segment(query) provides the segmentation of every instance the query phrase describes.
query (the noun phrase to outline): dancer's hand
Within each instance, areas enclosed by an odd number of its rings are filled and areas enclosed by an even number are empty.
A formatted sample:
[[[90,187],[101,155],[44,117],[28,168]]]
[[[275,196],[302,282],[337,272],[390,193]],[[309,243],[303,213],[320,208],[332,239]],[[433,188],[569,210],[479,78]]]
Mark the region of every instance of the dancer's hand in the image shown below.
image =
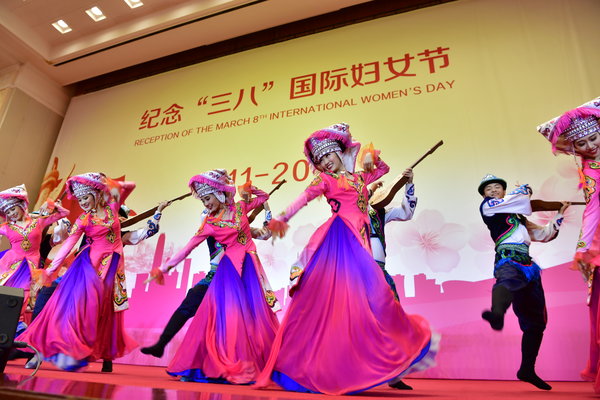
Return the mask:
[[[408,168],[401,174],[408,179],[407,183],[413,183],[414,173],[412,169],[413,168]]]
[[[165,266],[167,267],[157,268],[153,268],[150,273],[148,277],[144,282],[144,284],[146,284],[156,280],[156,283],[160,285],[164,285],[164,273],[166,273],[171,270],[175,266]]]
[[[366,152],[363,159],[363,168],[366,172],[370,172],[373,171],[374,165],[373,154],[369,152]]]
[[[370,187],[370,192],[371,190],[372,194],[378,189],[379,189],[383,186],[383,182],[381,181],[380,181],[373,183]]]
[[[158,213],[162,213],[162,211],[170,205],[171,205],[172,201],[163,201],[159,203],[157,210]]]

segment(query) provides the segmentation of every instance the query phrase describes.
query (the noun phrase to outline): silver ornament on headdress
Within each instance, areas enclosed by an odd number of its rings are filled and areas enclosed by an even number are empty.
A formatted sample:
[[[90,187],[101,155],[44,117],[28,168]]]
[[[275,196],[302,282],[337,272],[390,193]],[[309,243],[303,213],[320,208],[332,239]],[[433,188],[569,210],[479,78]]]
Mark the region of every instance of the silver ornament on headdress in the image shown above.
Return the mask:
[[[333,152],[341,152],[341,148],[339,144],[336,140],[328,139],[319,140],[315,138],[310,140],[312,147],[311,152],[314,160],[316,164],[326,155]]]
[[[218,201],[225,204],[225,196],[224,192],[218,190],[212,186],[208,184],[203,183],[193,182],[194,191],[195,193],[194,195],[197,199],[210,194],[214,194]]]
[[[75,197],[79,199],[80,198],[85,196],[89,194],[93,195],[94,199],[97,199],[98,195],[98,190],[94,188],[91,186],[78,182],[72,182],[71,184],[71,188]]]
[[[598,119],[594,116],[587,116],[585,117],[580,117],[574,118],[571,122],[570,126],[564,130],[562,134],[568,142],[572,142],[595,132],[600,134],[600,124],[598,123]]]
[[[5,214],[13,207],[17,205],[22,207],[20,208],[24,208],[22,203],[24,203],[21,199],[14,197],[10,197],[8,198],[4,198],[0,199],[0,213]]]

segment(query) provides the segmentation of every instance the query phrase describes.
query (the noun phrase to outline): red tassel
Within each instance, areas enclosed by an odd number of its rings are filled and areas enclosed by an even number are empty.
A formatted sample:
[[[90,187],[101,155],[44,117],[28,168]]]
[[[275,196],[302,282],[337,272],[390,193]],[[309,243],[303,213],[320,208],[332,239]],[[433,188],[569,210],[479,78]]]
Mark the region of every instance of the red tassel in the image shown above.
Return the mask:
[[[268,227],[271,231],[273,237],[282,238],[284,237],[289,227],[289,225],[285,222],[284,221],[274,218],[268,223]]]
[[[584,190],[586,187],[586,181],[585,176],[581,167],[578,167],[579,181],[578,188],[581,189],[583,188]]]
[[[148,279],[144,282],[146,283],[155,280],[157,284],[162,285],[164,285],[164,275],[162,271],[158,268],[153,268],[150,273]]]
[[[245,183],[244,184],[237,187],[239,195],[243,198],[245,195],[247,196],[251,194],[251,191],[252,181],[250,180]]]

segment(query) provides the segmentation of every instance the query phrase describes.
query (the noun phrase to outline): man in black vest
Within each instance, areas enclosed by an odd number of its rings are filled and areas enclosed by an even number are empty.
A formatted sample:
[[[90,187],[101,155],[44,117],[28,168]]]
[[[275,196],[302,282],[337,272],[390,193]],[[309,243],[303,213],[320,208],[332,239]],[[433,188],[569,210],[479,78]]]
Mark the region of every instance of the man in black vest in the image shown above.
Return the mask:
[[[408,221],[414,216],[417,200],[415,193],[415,187],[413,183],[414,174],[411,168],[407,168],[401,176],[408,178],[405,187],[405,194],[402,203],[399,207],[381,208],[375,209],[370,206],[368,210],[371,230],[370,235],[371,246],[374,259],[381,268],[386,280],[394,294],[394,296],[399,302],[399,296],[394,281],[392,277],[385,268],[386,251],[385,226],[388,222],[397,221]],[[396,378],[388,383],[389,386],[401,390],[412,390],[413,388],[402,380]],[[371,197],[375,191],[383,185],[382,181],[372,184],[369,191],[369,197]]]
[[[505,312],[511,304],[523,333],[521,346],[522,358],[521,366],[517,373],[517,378],[544,390],[550,390],[551,386],[542,380],[535,372],[535,363],[541,344],[547,320],[544,292],[540,275],[541,269],[529,256],[529,245],[531,241],[547,242],[557,237],[563,214],[569,203],[565,203],[553,220],[545,226],[539,226],[527,220],[523,215],[530,215],[532,211],[530,202],[531,188],[527,185],[521,185],[506,196],[506,181],[488,173],[481,182],[477,190],[484,198],[480,206],[480,212],[484,222],[487,226],[494,241],[496,253],[494,271],[495,283],[492,292],[492,308],[482,313],[482,318],[489,322],[493,330],[503,330]]]

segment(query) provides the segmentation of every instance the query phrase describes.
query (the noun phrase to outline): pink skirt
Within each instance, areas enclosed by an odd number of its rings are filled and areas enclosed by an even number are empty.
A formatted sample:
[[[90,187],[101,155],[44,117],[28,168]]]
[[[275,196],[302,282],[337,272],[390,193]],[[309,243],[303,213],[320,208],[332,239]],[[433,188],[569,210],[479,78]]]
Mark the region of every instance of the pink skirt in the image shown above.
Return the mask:
[[[267,386],[271,379],[286,390],[337,395],[363,391],[411,372],[431,366],[437,349],[428,322],[418,315],[407,315],[397,301],[381,270],[369,252],[360,244],[352,231],[341,218],[335,217],[321,243],[317,243],[316,250],[305,269],[275,340],[267,366],[257,380],[257,387]]]
[[[113,305],[114,280],[120,257],[118,253],[114,255],[108,272],[104,281],[100,279],[90,259],[89,248],[81,252],[63,276],[58,286],[41,312],[28,328],[16,339],[28,343],[39,350],[46,360],[50,361],[60,368],[69,371],[74,371],[99,358],[110,360],[121,357],[137,347],[136,342],[128,336],[124,328],[124,312],[115,312]]]
[[[253,256],[247,253],[244,259],[241,277],[226,253],[219,265],[208,290],[191,324],[181,345],[167,369],[168,374],[179,376],[185,381],[247,384],[255,381],[257,374],[265,365],[279,324],[275,315],[268,305],[254,265],[259,261]]]

